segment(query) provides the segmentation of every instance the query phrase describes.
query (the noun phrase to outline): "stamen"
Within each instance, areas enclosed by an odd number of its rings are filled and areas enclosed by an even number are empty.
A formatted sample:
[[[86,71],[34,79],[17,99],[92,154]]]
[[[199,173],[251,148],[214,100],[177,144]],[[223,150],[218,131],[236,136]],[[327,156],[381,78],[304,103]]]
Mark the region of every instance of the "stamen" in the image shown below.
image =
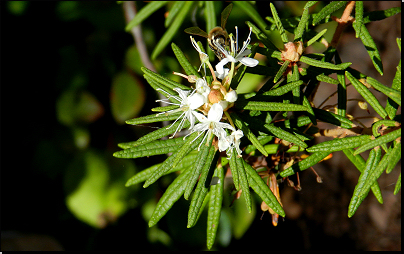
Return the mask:
[[[180,117],[186,113],[184,111],[170,126],[165,129],[170,129],[178,120],[178,119],[182,118]]]
[[[238,27],[237,26],[235,27],[236,31],[236,53],[238,50]]]

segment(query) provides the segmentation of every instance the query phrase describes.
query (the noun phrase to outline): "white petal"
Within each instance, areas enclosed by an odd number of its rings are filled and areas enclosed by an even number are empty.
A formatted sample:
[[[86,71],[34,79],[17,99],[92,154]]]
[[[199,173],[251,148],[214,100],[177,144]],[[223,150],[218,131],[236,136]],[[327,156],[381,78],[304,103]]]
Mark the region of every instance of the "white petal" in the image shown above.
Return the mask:
[[[224,138],[219,138],[218,143],[218,147],[220,152],[227,150],[230,146],[230,143]]]
[[[196,111],[192,111],[192,114],[197,118],[199,122],[204,123],[202,122],[207,122],[207,119],[203,114],[195,112]]]
[[[173,90],[174,90],[178,93],[182,100],[185,100],[187,97],[190,91],[188,90],[182,90],[178,88],[174,88]]]
[[[258,65],[259,61],[255,59],[247,57],[242,57],[244,58],[239,59],[240,62],[245,65],[249,67],[256,67],[254,66]]]
[[[208,120],[214,122],[220,122],[221,119],[223,114],[223,109],[221,105],[217,103],[216,103],[212,105],[208,113]]]
[[[187,100],[188,100],[188,104],[190,109],[194,110],[198,108],[204,104],[205,103],[205,99],[204,96],[198,93],[194,93],[193,95],[189,96]]]
[[[216,67],[216,71],[220,74],[223,74],[224,73],[223,66],[229,62],[228,58],[225,58],[221,60],[215,67]]]
[[[241,52],[237,55],[236,59],[240,59],[240,58],[248,55],[252,52],[251,51],[250,49],[247,49],[242,52],[240,51]]]
[[[225,97],[225,100],[229,102],[234,102],[236,101],[238,97],[236,92],[237,91],[233,90],[229,92],[228,92]]]
[[[230,135],[233,135],[235,138],[236,139],[238,140],[244,136],[242,130],[238,130],[234,132]]]
[[[222,106],[223,110],[225,110],[228,106],[229,103],[227,102],[229,101],[223,100],[218,103]]]

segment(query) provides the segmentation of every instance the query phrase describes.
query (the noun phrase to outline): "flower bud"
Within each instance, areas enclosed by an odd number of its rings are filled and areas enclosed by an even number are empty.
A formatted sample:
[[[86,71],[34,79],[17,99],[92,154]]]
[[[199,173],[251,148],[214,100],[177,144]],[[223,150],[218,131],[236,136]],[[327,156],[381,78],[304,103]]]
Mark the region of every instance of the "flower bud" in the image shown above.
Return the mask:
[[[213,104],[218,103],[223,100],[223,96],[221,92],[219,90],[213,89],[212,89],[209,94],[208,96],[209,102]]]

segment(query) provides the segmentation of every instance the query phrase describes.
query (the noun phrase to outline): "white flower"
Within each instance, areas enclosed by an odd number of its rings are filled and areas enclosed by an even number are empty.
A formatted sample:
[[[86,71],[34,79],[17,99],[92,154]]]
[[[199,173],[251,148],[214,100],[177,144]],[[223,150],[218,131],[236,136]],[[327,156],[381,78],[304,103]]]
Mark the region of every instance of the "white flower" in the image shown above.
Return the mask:
[[[242,153],[241,149],[239,147],[240,143],[240,139],[244,136],[242,130],[232,131],[231,135],[227,136],[226,138],[230,145],[230,149],[228,149],[227,154],[229,156],[231,156],[230,152],[231,148],[235,148],[239,157],[241,157],[241,153]]]
[[[234,90],[232,90],[228,92],[227,93],[224,97],[225,100],[231,103],[231,102],[235,102],[236,101],[238,97],[236,91]]]
[[[194,114],[197,114],[194,110],[198,108],[204,104],[204,96],[198,93],[195,93],[196,90],[192,91],[192,93],[188,96],[190,92],[189,90],[182,90],[178,88],[173,88],[179,95],[179,97],[168,94],[168,98],[174,98],[181,103],[177,103],[167,102],[168,99],[162,100],[157,100],[156,102],[162,101],[166,103],[179,106],[179,108],[165,112],[157,114],[157,115],[164,114],[169,114],[174,113],[180,111],[184,111],[167,129],[171,128],[180,118],[182,118],[174,134],[169,138],[173,138],[178,131],[182,128],[187,118],[191,125],[189,129],[193,129],[195,122],[195,118]],[[162,91],[166,92],[161,89],[156,89]]]
[[[222,80],[228,75],[229,71],[229,69],[227,68],[223,68],[223,73],[220,73],[217,71],[214,72],[217,78],[222,79]]]
[[[199,151],[200,146],[204,141],[206,137],[212,133],[218,137],[218,143],[219,151],[223,151],[227,149],[230,144],[226,138],[227,132],[223,129],[226,128],[235,131],[235,130],[230,124],[226,123],[220,122],[223,114],[223,110],[222,106],[215,102],[211,107],[208,113],[208,117],[206,117],[202,114],[198,113],[195,113],[195,117],[201,122],[194,126],[194,127],[191,131],[187,136],[196,131],[200,132],[196,138],[192,142],[199,138],[205,131],[207,131],[201,143],[198,148]]]
[[[207,103],[208,101],[208,96],[210,92],[211,89],[210,88],[207,84],[207,83],[204,79],[200,78],[196,80],[196,91],[203,96],[204,96],[204,103]]]
[[[249,67],[255,67],[259,62],[258,60],[251,58],[245,56],[249,55],[251,52],[251,50],[247,49],[247,47],[251,40],[250,35],[251,37],[251,29],[250,27],[250,32],[246,41],[243,42],[243,46],[239,52],[237,54],[238,46],[238,30],[236,25],[236,42],[234,42],[231,37],[230,53],[226,50],[218,43],[214,40],[213,41],[214,45],[226,56],[216,65],[216,69],[219,74],[223,74],[224,72],[223,66],[227,64],[229,62],[235,62],[233,63],[240,62]]]

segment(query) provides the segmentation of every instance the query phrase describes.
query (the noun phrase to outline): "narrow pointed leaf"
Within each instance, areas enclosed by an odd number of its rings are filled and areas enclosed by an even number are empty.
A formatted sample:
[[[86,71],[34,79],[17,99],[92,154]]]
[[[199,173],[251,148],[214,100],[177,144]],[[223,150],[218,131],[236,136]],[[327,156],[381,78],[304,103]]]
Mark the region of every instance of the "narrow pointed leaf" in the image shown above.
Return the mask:
[[[252,168],[248,163],[243,160],[244,167],[247,174],[249,176],[248,181],[250,186],[273,211],[283,217],[285,217],[285,213],[282,206],[279,203],[277,199],[269,188],[264,181],[258,174],[255,169]]]
[[[355,150],[351,148],[349,149],[342,150],[347,157],[355,166],[359,171],[361,174],[365,168],[366,162],[361,155],[353,155],[353,154]],[[383,204],[383,200],[382,195],[378,182],[377,181],[372,185],[371,189],[374,195],[380,204]]]
[[[394,191],[394,195],[398,194],[398,193],[401,188],[401,173],[400,173],[397,181],[395,187]]]
[[[374,149],[370,152],[369,157],[366,163],[365,167],[358,180],[358,184],[356,185],[349,205],[348,212],[348,217],[352,217],[356,211],[359,206],[367,195],[369,193],[367,192],[361,195],[361,193],[365,185],[366,180],[369,176],[371,171],[374,170],[375,167],[377,163],[380,159],[381,154],[381,150],[379,147],[378,149]]]
[[[264,127],[269,130],[272,134],[279,138],[295,144],[303,148],[307,148],[307,144],[302,141],[297,137],[289,132],[272,124],[265,124]]]
[[[324,29],[318,33],[312,38],[308,41],[307,42],[306,48],[307,47],[311,45],[322,37],[327,31],[327,29]]]
[[[401,95],[400,91],[385,86],[375,79],[370,77],[367,77],[366,82],[372,86],[375,89],[381,92],[394,101],[400,106],[401,106]]]
[[[165,127],[159,129],[143,136],[136,141],[121,143],[118,145],[122,148],[127,148],[151,142],[152,141],[156,140],[169,135],[175,132],[175,131],[180,124],[180,122],[176,122],[178,123],[173,124],[171,128]],[[183,128],[187,128],[190,127],[190,124],[187,120],[183,126]]]
[[[284,44],[288,43],[288,39],[286,33],[285,34],[285,29],[283,28],[282,23],[279,17],[275,7],[271,2],[270,4],[270,8],[278,30],[281,36],[281,38]]]
[[[397,122],[393,120],[380,120],[372,124],[372,132],[374,137],[376,137],[380,136],[379,129],[379,128],[383,126],[392,127],[397,127],[401,125]]]
[[[301,56],[300,59],[300,61],[312,66],[328,69],[335,70],[343,70],[349,67],[352,63],[348,62],[336,65],[333,64],[328,62],[324,62],[310,58],[305,56]]]
[[[272,43],[265,33],[260,30],[260,29],[250,22],[246,20],[246,24],[251,28],[253,33],[256,35],[258,40],[262,42],[265,46],[271,53],[276,52],[278,60],[280,60],[281,52],[279,52],[278,48]]]
[[[399,106],[398,104],[389,98],[388,98],[386,106],[386,112],[387,112],[390,119],[393,119],[396,113]],[[392,88],[401,92],[401,59],[397,67],[397,70],[392,84]],[[401,39],[400,41],[400,49],[401,47]]]
[[[243,11],[259,26],[262,31],[265,31],[267,24],[261,17],[261,16],[249,2],[245,1],[234,1],[233,4],[239,7]]]
[[[159,122],[164,121],[169,121],[177,119],[181,114],[183,112],[179,113],[181,112],[177,113],[169,114],[168,115],[162,114],[161,115],[153,114],[145,116],[132,119],[128,120],[125,121],[126,124],[135,125],[147,123]]]
[[[201,148],[198,154],[198,157],[193,166],[192,169],[191,173],[188,180],[186,189],[185,190],[184,197],[187,201],[193,189],[204,166],[208,156],[210,148],[212,145],[212,141],[213,135],[212,137],[208,142],[209,146],[203,145],[201,145]]]
[[[208,176],[210,172],[213,174],[213,170],[216,168],[216,164],[218,157],[219,153],[216,153],[216,150],[214,146],[211,146],[209,152],[207,159],[205,163],[200,177],[196,188],[193,195],[188,213],[188,217],[187,228],[193,227],[198,219],[198,215],[202,207],[202,204],[208,192],[209,188],[210,179]]]
[[[314,111],[309,101],[305,95],[303,95],[303,105],[307,107],[308,110],[306,111],[309,113],[308,116],[310,120],[313,124],[313,125],[317,125],[317,122]]]
[[[183,90],[190,90],[191,88],[183,85],[174,81],[164,77],[159,74],[152,71],[144,67],[141,67],[142,71],[157,82],[162,84],[171,89],[178,88],[182,89]]]
[[[127,187],[146,181],[154,172],[156,170],[163,164],[161,163],[154,165],[140,172],[133,176],[126,182],[125,186]],[[195,162],[195,160],[197,157],[198,153],[196,151],[190,153],[186,156],[183,159],[180,163],[178,163],[176,167],[171,170],[166,172],[166,174],[169,174],[177,171],[186,170],[192,166]]]
[[[341,126],[341,127],[349,129],[353,127],[354,125],[350,120],[346,118],[328,111],[320,109],[314,108],[313,109],[314,113],[317,118],[318,119],[325,122],[333,124],[337,126]]]
[[[359,27],[357,23],[353,23],[353,27],[358,34],[359,29],[360,30],[360,34],[359,36],[367,51],[376,70],[383,76],[383,67],[380,55],[375,42],[364,24],[363,24]]]
[[[277,88],[263,93],[262,95],[276,96],[280,96],[287,93],[287,92],[291,91],[295,88],[300,86],[304,83],[302,80],[298,80],[296,81],[290,82],[282,86]]]
[[[326,83],[338,85],[339,83],[339,81],[335,79],[330,77],[323,74],[320,74],[316,76],[316,79],[319,81],[326,82]]]
[[[389,163],[386,169],[386,173],[389,174],[395,167],[399,160],[401,160],[401,141],[399,142],[395,142],[394,145],[395,149],[392,151],[393,153],[391,157],[392,157],[392,159]]]
[[[364,13],[363,18],[363,24],[369,23],[370,22],[382,20],[386,18],[390,17],[396,14],[401,13],[401,7],[395,7],[379,11],[375,11]]]
[[[187,1],[184,6],[175,18],[170,27],[168,28],[163,36],[155,47],[151,55],[151,59],[154,60],[172,40],[172,39],[178,31],[185,18],[189,12],[193,4],[193,2],[191,1]]]
[[[274,78],[273,83],[276,83],[283,75],[287,68],[290,63],[290,61],[286,60],[284,62],[278,71]]]
[[[165,22],[164,24],[166,28],[170,25],[180,10],[184,7],[185,1],[175,1],[168,13],[168,15],[165,20]]]
[[[210,30],[217,26],[216,24],[216,20],[217,18],[215,14],[215,6],[213,1],[205,1],[205,9],[204,9],[206,24],[206,31],[212,31]],[[212,50],[208,50],[208,54],[211,61],[214,61],[214,53]]]
[[[159,140],[142,145],[120,151],[114,153],[113,156],[119,158],[134,158],[150,156],[169,153],[173,152],[177,150],[179,146],[183,145],[185,142],[182,137],[173,139],[165,140]]]
[[[218,184],[214,185],[210,187],[210,196],[208,212],[207,223],[207,249],[211,249],[215,241],[216,236],[220,218],[223,197],[224,179],[224,171],[223,167],[219,164],[215,171],[214,176],[218,178]]]
[[[231,156],[229,160],[229,163],[231,171],[233,182],[236,190],[238,191],[240,190],[239,177],[236,160],[237,156],[237,153],[234,148],[231,151]]]
[[[257,138],[254,134],[246,124],[246,123],[239,118],[235,113],[232,113],[231,116],[233,119],[234,124],[240,129],[244,132],[243,133],[250,141],[263,155],[267,157],[268,155],[264,148],[261,144]]]
[[[313,19],[312,25],[314,26],[329,15],[333,13],[343,7],[346,3],[346,1],[334,1],[322,8],[322,9]]]
[[[236,107],[246,110],[268,111],[307,111],[306,107],[302,105],[293,104],[289,104],[274,102],[268,102],[252,101],[248,101],[246,102],[241,103],[237,104],[236,102]]]
[[[336,138],[332,140],[323,142],[319,144],[313,146],[306,149],[306,151],[311,153],[323,151],[333,152],[351,148],[354,148],[362,145],[371,141],[371,136],[369,135],[362,135],[360,136],[356,136],[341,138]]]
[[[244,166],[244,159],[242,158],[236,157],[237,170],[238,172],[240,184],[241,186],[242,194],[244,197],[246,204],[248,212],[251,213],[252,211],[252,203],[251,196],[249,188],[249,183],[247,179],[247,175]],[[233,150],[233,155],[237,155],[234,152]]]
[[[320,161],[329,155],[332,152],[326,151],[319,151],[312,154],[308,157],[299,162],[294,164],[290,167],[281,172],[280,174],[282,177],[286,177],[294,174],[295,172],[302,171],[315,165]]]
[[[394,140],[401,136],[401,127],[400,129],[390,132],[389,133],[382,136],[376,138],[362,145],[355,151],[354,155],[361,153],[372,148],[380,145],[385,144]]]
[[[141,9],[131,21],[126,25],[125,30],[125,31],[129,32],[132,28],[138,25],[144,20],[147,18],[157,10],[166,4],[169,1],[157,1],[155,2],[151,2]]]
[[[189,169],[183,171],[170,185],[165,192],[158,202],[154,211],[149,221],[148,226],[151,227],[155,225],[171,208],[176,201],[181,197],[185,189],[185,183],[189,174],[190,170]]]
[[[195,69],[181,50],[175,43],[172,43],[171,45],[174,53],[180,64],[184,70],[187,75],[194,75],[198,77],[196,78],[200,78],[200,74]],[[178,2],[180,2],[179,0]]]
[[[297,28],[295,32],[295,37],[294,41],[303,41],[303,35],[308,23],[309,15],[309,8],[304,8],[303,11],[300,21]]]
[[[197,141],[202,138],[201,137],[193,142],[192,142],[195,137],[196,139],[197,133],[195,132],[186,138],[186,142],[174,153],[164,162],[163,163],[159,169],[155,171],[155,173],[148,179],[147,180],[143,186],[143,188],[146,188],[152,184],[168,171],[175,167],[180,161],[180,160],[196,147],[199,143]],[[172,159],[170,158],[173,157]]]
[[[355,34],[356,38],[358,38],[361,32],[361,28],[363,23],[363,1],[356,1],[355,4],[355,23],[357,24],[358,28]]]
[[[152,108],[151,111],[156,112],[165,112],[179,108],[179,106],[175,105],[171,105],[173,106],[168,106],[158,107]]]

